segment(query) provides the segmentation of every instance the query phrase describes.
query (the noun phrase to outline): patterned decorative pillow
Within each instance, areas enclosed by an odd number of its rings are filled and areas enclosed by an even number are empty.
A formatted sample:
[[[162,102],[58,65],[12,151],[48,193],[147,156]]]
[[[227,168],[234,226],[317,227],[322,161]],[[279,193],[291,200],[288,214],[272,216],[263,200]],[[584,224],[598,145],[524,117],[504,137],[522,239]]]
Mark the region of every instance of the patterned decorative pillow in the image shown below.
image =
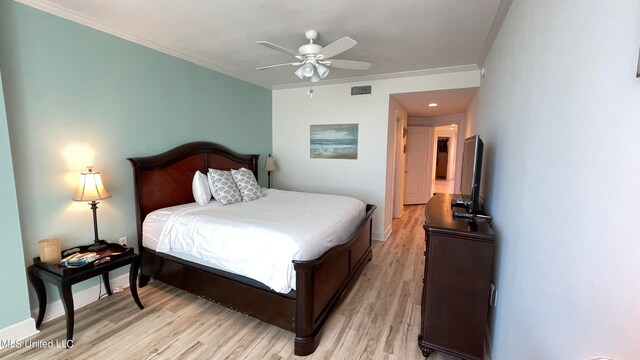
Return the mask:
[[[258,199],[262,197],[261,189],[257,182],[253,172],[245,168],[241,168],[237,170],[231,170],[232,177],[241,193],[243,203],[251,201]]]
[[[200,205],[206,205],[211,199],[211,193],[210,191],[208,177],[204,174],[199,171],[196,171],[193,178],[192,183],[192,191],[195,201]]]
[[[209,180],[213,189],[213,195],[216,200],[223,205],[231,204],[242,201],[241,195],[232,176],[230,171],[224,171],[213,169],[209,169]]]
[[[211,194],[214,199],[215,199],[215,193],[213,184],[214,182],[211,177],[211,171],[214,169],[209,168],[209,169],[206,175],[207,177],[207,183]]]

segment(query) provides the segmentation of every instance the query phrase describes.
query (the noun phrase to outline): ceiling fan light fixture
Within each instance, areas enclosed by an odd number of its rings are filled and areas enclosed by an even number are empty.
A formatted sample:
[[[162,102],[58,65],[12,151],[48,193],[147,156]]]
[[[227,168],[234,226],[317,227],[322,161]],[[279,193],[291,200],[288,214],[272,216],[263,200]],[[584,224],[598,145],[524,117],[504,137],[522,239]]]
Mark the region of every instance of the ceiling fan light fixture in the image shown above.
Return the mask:
[[[330,70],[325,66],[321,64],[320,64],[316,66],[317,73],[321,79],[323,79],[329,74]]]
[[[286,63],[259,67],[255,70],[263,70],[277,68],[288,65],[299,66],[293,73],[300,79],[304,81],[306,77],[312,82],[317,82],[328,77],[331,67],[350,70],[368,70],[371,64],[366,62],[350,60],[333,59],[333,57],[342,53],[350,49],[358,43],[349,37],[345,36],[325,46],[314,43],[318,36],[317,30],[308,30],[304,34],[309,42],[299,47],[297,52],[281,46],[265,41],[258,41],[257,44],[286,55],[293,56],[297,61]]]
[[[306,77],[312,77],[314,74],[314,69],[312,64],[307,63],[301,67],[302,71],[302,74]]]

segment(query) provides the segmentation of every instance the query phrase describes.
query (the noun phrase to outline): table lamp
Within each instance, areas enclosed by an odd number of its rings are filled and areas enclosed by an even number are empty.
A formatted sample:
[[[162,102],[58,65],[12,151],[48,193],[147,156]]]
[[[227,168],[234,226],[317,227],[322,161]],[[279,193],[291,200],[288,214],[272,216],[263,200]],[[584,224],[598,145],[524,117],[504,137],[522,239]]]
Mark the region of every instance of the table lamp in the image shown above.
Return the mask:
[[[264,170],[267,171],[268,179],[268,188],[272,187],[271,186],[271,172],[276,170],[278,169],[275,160],[272,156],[273,155],[269,154],[266,160],[265,166]]]
[[[93,167],[89,166],[87,172],[82,172],[77,190],[73,198],[74,201],[88,201],[93,213],[94,237],[94,244],[87,249],[89,251],[98,251],[107,247],[106,242],[98,238],[97,215],[97,200],[102,200],[112,197],[105,188],[100,177],[100,172],[94,172]]]

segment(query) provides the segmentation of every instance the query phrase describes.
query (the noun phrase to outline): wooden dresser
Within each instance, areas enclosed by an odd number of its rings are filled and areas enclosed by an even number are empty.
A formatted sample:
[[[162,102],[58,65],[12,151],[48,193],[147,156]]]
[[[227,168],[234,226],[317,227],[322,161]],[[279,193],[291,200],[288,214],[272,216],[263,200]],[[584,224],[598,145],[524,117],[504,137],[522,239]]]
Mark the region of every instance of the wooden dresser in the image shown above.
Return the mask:
[[[490,291],[494,245],[494,234],[488,222],[480,220],[474,222],[462,219],[454,219],[450,202],[453,196],[449,194],[436,194],[427,204],[425,212],[425,238],[426,242],[424,280],[421,308],[421,333],[418,339],[418,344],[424,356],[429,356],[433,350],[441,351],[465,359],[483,359]],[[457,207],[454,211],[465,211]]]

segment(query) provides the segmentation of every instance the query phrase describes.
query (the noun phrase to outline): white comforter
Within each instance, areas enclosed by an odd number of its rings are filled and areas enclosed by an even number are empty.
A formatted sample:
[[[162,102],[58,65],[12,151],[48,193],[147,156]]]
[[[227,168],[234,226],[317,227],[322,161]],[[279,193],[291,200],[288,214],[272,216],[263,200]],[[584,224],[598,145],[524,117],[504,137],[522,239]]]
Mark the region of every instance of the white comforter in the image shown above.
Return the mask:
[[[270,189],[263,198],[254,201],[223,206],[216,202],[212,202],[205,206],[177,207],[165,222],[156,250],[160,252],[186,254],[196,257],[216,268],[251,278],[261,282],[278,292],[286,293],[295,288],[295,273],[292,260],[309,260],[317,258],[333,246],[346,242],[352,236],[354,231],[365,215],[365,205],[362,201],[349,197],[295,192]]]

